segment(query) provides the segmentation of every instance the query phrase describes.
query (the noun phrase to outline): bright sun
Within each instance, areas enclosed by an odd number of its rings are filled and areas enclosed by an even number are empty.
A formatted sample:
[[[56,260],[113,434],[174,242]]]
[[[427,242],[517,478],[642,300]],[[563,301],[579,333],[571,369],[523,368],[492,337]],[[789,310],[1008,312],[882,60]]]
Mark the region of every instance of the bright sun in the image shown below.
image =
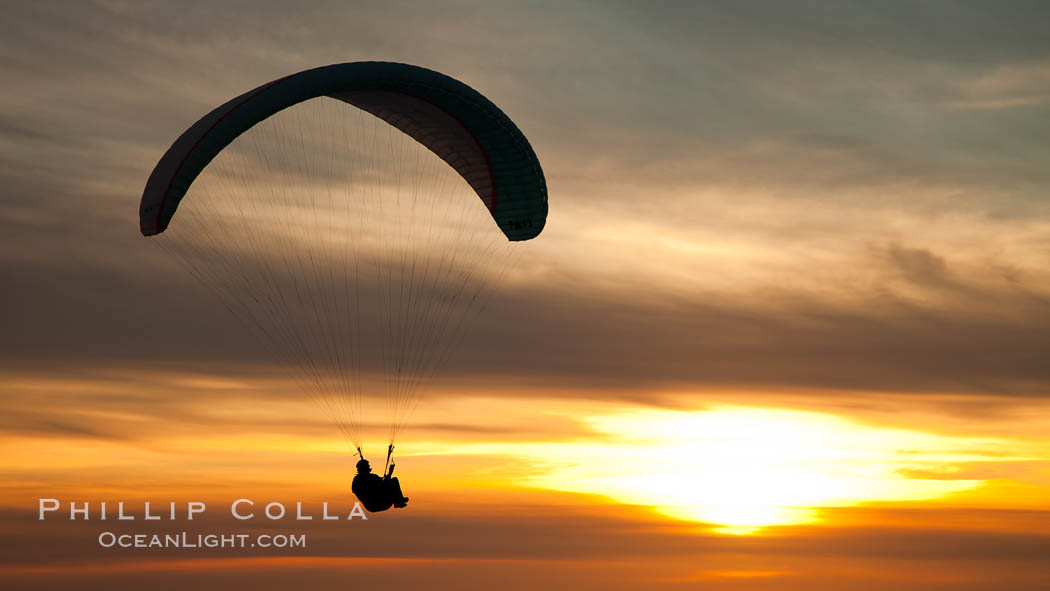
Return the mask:
[[[936,498],[982,485],[983,481],[946,478],[959,463],[984,460],[972,453],[976,441],[912,431],[865,426],[834,415],[802,411],[722,406],[703,411],[635,411],[590,418],[587,423],[603,440],[599,443],[530,444],[527,449],[502,450],[517,455],[526,455],[542,470],[529,484],[550,489],[601,494],[620,502],[649,506],[677,519],[715,524],[721,533],[748,534],[767,526],[797,524],[817,520],[818,508],[854,505],[874,501],[912,501]],[[932,478],[908,476],[922,473],[938,475]]]

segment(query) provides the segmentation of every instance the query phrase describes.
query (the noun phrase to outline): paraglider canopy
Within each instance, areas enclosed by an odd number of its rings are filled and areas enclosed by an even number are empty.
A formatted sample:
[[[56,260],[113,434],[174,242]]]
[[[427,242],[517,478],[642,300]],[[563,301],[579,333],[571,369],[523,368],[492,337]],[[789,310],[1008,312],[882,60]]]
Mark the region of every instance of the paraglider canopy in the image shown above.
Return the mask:
[[[386,401],[389,422],[388,463],[394,439],[422,393],[432,385],[492,291],[514,267],[509,262],[517,245],[538,235],[544,227],[548,208],[546,183],[538,159],[522,132],[497,106],[467,85],[434,71],[399,63],[363,62],[322,66],[268,82],[219,106],[188,128],[164,154],[147,180],[140,206],[140,230],[173,256],[273,352],[277,361],[297,371],[304,391],[321,403],[360,455],[367,402]]]
[[[208,163],[234,139],[259,122],[284,109],[310,99],[326,96],[344,101],[378,117],[421,143],[451,166],[475,190],[509,240],[528,240],[541,233],[547,214],[546,184],[538,160],[527,140],[509,118],[484,96],[461,82],[434,71],[411,65],[388,62],[356,62],[323,66],[274,80],[239,96],[218,107],[185,131],[168,150],[149,177],[140,206],[140,227],[146,237],[165,231],[188,188]]]

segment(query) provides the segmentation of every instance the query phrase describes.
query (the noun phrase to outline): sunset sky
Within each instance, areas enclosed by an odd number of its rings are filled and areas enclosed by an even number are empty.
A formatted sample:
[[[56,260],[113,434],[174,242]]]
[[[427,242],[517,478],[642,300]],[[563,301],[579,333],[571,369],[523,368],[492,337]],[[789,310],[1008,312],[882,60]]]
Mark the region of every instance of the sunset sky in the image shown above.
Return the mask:
[[[1050,577],[1050,6],[1040,2],[304,2],[96,2],[14,3],[0,22],[0,434],[0,587],[5,589],[472,588],[793,590],[1048,589]],[[551,205],[546,228],[523,252],[399,437],[398,472],[411,505],[361,521],[232,520],[228,505],[237,498],[349,510],[355,458],[329,417],[221,304],[139,233],[138,206],[148,173],[178,134],[218,104],[275,78],[318,65],[366,60],[414,63],[461,79],[500,106],[526,134],[544,167]],[[281,550],[159,550],[100,548],[99,532],[177,532],[306,532],[308,548]],[[67,501],[124,501],[141,516],[142,503],[207,502],[208,512],[198,521],[70,522]],[[369,422],[371,456],[384,447],[382,412]],[[60,498],[65,512],[37,520],[38,498]]]

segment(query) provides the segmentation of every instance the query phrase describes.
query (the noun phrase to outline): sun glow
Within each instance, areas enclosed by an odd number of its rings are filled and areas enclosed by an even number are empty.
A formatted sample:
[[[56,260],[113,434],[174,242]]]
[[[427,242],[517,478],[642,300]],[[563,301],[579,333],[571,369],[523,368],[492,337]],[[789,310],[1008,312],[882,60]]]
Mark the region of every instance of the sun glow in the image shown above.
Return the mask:
[[[869,502],[903,502],[933,499],[979,487],[984,480],[950,478],[957,464],[988,460],[973,450],[997,445],[997,441],[949,437],[913,431],[866,426],[832,415],[812,412],[722,406],[703,411],[639,411],[592,417],[585,422],[606,441],[599,443],[562,443],[529,450],[542,472],[529,480],[533,486],[566,491],[601,494],[622,503],[650,506],[675,519],[717,524],[717,532],[748,535],[768,526],[798,524],[819,520],[819,508],[848,506]]]

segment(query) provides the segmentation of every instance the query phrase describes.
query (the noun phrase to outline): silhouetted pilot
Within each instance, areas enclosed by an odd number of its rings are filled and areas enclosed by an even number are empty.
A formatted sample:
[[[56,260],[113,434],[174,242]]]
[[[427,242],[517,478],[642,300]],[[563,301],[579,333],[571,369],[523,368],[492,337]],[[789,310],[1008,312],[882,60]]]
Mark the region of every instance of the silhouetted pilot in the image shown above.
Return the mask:
[[[352,484],[352,490],[367,511],[374,512],[385,511],[391,507],[402,508],[406,506],[409,499],[403,495],[398,479],[393,477],[394,464],[390,465],[389,472],[382,478],[372,473],[369,462],[362,458],[356,465],[358,473],[354,478]]]

